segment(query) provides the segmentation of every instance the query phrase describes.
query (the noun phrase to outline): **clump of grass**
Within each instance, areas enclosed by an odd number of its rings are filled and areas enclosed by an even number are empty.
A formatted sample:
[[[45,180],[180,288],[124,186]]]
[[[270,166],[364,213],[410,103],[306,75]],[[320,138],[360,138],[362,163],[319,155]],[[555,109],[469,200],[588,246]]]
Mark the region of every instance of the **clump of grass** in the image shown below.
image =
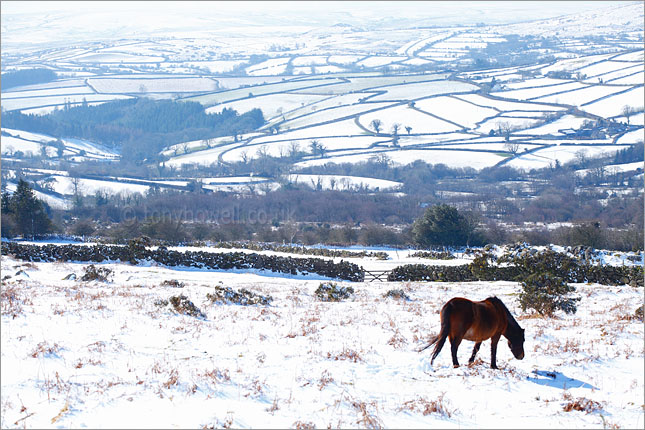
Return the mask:
[[[46,356],[56,356],[61,349],[59,345],[55,343],[53,345],[49,345],[47,342],[43,341],[38,344],[35,349],[31,352],[30,356],[36,359],[39,355]]]
[[[322,282],[319,286],[315,291],[315,295],[322,301],[331,302],[338,302],[349,298],[354,293],[354,289],[350,286],[351,287],[346,287],[340,286],[335,283],[331,282]]]
[[[182,288],[186,285],[184,283],[174,279],[170,280],[164,280],[161,284],[161,286],[166,286],[174,288]]]
[[[94,264],[84,267],[85,272],[81,278],[81,281],[91,281],[95,280],[103,282],[110,282],[114,273],[111,269],[102,267],[97,268]]]
[[[28,300],[23,296],[23,292],[15,285],[4,285],[0,290],[0,307],[2,315],[11,315],[13,319],[14,319],[23,312],[23,306]]]
[[[335,361],[346,360],[351,361],[355,363],[363,361],[362,357],[355,350],[344,348],[343,351],[333,356],[329,351],[327,354],[327,359],[334,359]]]
[[[165,388],[169,389],[179,383],[179,375],[177,369],[172,369],[169,375],[169,379],[161,385]]]
[[[600,403],[593,400],[582,397],[575,399],[571,399],[564,405],[563,409],[565,412],[569,412],[573,410],[586,412],[586,414],[602,410],[602,407]]]
[[[271,296],[263,296],[252,292],[246,289],[241,289],[237,292],[231,288],[218,285],[214,287],[214,293],[209,293],[205,296],[213,303],[234,304],[245,306],[254,305],[269,305],[273,299]]]
[[[394,290],[390,290],[386,293],[384,295],[385,298],[390,298],[402,300],[409,301],[411,300],[407,293],[401,289],[392,289]]]
[[[388,342],[388,344],[394,347],[395,348],[400,348],[407,343],[407,342],[406,338],[402,335],[398,329],[397,329],[393,336],[392,336]]]
[[[311,430],[316,429],[316,427],[314,423],[310,422],[304,422],[299,420],[299,421],[294,422],[291,427],[291,428],[299,430]]]
[[[399,409],[399,411],[408,410],[412,412],[419,412],[426,416],[432,414],[436,414],[450,418],[452,413],[447,406],[446,402],[444,399],[445,393],[443,393],[438,396],[436,400],[428,400],[422,397],[405,402]]]
[[[328,370],[323,371],[323,372],[319,381],[318,387],[321,392],[326,386],[334,381],[334,379],[331,374]]]
[[[378,416],[378,408],[376,402],[374,401],[367,403],[366,402],[354,399],[349,399],[351,404],[356,410],[360,414],[360,418],[357,422],[362,428],[369,429],[378,429],[385,428],[381,420]],[[376,410],[376,414],[369,411],[370,407]]]

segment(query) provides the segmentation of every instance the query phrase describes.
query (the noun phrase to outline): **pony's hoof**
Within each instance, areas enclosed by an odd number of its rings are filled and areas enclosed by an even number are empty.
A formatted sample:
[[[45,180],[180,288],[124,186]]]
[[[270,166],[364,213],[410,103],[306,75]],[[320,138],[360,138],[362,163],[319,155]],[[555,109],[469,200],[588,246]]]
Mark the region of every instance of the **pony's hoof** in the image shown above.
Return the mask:
[[[453,365],[453,368],[459,368],[459,366],[460,365],[457,364]]]

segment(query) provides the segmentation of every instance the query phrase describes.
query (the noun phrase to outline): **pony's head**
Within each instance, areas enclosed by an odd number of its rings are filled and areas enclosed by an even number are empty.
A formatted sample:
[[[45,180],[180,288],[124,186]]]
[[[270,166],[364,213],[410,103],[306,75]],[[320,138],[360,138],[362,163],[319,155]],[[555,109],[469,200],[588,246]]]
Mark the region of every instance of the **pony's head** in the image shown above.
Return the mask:
[[[511,335],[507,336],[508,340],[508,345],[515,358],[521,360],[524,358],[524,349],[523,347],[525,338],[524,335],[524,329],[518,326],[518,330]]]

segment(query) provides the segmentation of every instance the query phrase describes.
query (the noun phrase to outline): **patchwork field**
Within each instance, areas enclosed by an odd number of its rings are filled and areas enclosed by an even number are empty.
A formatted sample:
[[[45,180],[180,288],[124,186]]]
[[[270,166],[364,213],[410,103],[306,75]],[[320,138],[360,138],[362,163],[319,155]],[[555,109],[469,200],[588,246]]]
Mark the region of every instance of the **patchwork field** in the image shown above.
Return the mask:
[[[20,56],[14,47],[3,50],[3,72],[33,67],[49,67],[59,77],[53,82],[2,89],[2,109],[38,115],[84,103],[94,105],[117,99],[146,97],[200,102],[209,114],[231,109],[243,113],[259,107],[267,123],[254,133],[169,144],[153,163],[171,168],[245,162],[264,156],[281,158],[297,168],[330,163],[360,163],[379,155],[398,165],[419,161],[479,169],[504,165],[526,169],[574,159],[570,150],[553,150],[574,139],[574,151],[586,151],[589,156],[612,153],[643,140],[643,70],[642,27],[637,18],[644,14],[638,4],[610,7],[606,15],[580,10],[568,18],[498,26],[439,26],[389,29],[346,26],[271,25],[238,27],[232,35],[227,28],[211,28],[189,34],[168,34],[158,38],[119,39],[76,46],[37,47]],[[73,146],[73,136],[59,136],[65,145],[60,155],[48,138],[30,138],[3,128],[2,155],[13,160],[45,154],[56,161],[118,160],[118,151],[95,152],[96,143],[86,142],[87,149]],[[534,34],[551,35],[521,52],[534,61],[512,63],[518,59],[503,53],[515,43]],[[605,17],[611,16],[622,31],[611,30]],[[636,113],[624,117],[625,106]],[[519,142],[520,151],[506,142]],[[313,141],[323,146],[314,152]],[[587,39],[591,27],[595,40]],[[550,32],[557,21],[558,33]]]

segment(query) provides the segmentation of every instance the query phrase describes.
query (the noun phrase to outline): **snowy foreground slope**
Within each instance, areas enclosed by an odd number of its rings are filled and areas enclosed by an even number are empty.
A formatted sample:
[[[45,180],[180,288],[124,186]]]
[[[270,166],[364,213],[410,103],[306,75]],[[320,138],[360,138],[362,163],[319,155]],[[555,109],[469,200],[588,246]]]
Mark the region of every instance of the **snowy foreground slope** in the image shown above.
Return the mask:
[[[312,278],[280,277],[272,272],[233,273],[123,264],[96,265],[114,270],[112,282],[80,282],[85,265],[72,263],[27,263],[2,255],[1,428],[197,428],[201,427],[270,428],[433,428],[613,428],[643,428],[644,380],[643,323],[632,316],[643,301],[643,289],[627,286],[575,285],[582,299],[574,316],[558,313],[555,318],[538,318],[520,310],[516,297],[521,287],[511,282],[436,283],[338,283],[356,289],[353,298],[339,303],[320,302],[313,293],[322,280]],[[430,350],[415,352],[439,330],[439,309],[450,297],[459,296],[480,300],[492,295],[500,296],[526,331],[525,360],[515,360],[505,342],[500,343],[497,360],[501,370],[490,370],[490,341],[484,342],[474,366],[452,369],[448,345],[430,367]],[[213,305],[206,297],[219,284],[238,290],[242,288],[273,298],[270,306]],[[184,293],[207,317],[201,318],[178,314],[154,302]],[[386,291],[401,288],[411,297],[410,302],[383,297]],[[460,363],[466,363],[474,343],[464,341],[459,350]],[[160,285],[169,279],[183,282],[183,288]],[[73,272],[78,280],[62,280]]]

